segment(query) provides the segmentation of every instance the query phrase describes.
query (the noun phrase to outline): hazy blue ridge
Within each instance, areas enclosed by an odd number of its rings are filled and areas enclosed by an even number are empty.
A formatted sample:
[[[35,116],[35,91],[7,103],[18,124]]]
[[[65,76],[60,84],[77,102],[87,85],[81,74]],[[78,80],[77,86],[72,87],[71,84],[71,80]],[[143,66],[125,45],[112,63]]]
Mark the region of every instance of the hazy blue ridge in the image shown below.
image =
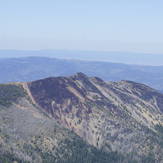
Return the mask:
[[[104,62],[98,62],[73,60],[59,59],[40,57],[27,57],[22,58],[0,59],[0,83],[3,83],[19,81],[31,81],[52,76],[68,76],[73,74],[77,72],[82,72],[90,76],[97,76],[107,81],[129,80],[138,82],[146,84],[154,88],[159,90],[163,90],[163,66],[145,66],[129,65],[116,63]]]

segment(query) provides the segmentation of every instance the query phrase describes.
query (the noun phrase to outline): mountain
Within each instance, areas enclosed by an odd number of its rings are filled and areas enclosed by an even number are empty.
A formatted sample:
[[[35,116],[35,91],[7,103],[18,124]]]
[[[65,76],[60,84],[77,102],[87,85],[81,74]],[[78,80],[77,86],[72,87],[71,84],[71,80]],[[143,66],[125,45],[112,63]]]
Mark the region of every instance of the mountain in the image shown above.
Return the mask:
[[[118,152],[112,152],[106,153],[105,151],[99,150],[85,142],[81,138],[71,131],[64,128],[64,127],[57,123],[57,121],[49,115],[44,112],[40,107],[36,106],[33,100],[30,95],[30,93],[26,87],[27,85],[24,83],[11,83],[13,84],[0,85],[0,150],[0,163],[77,163],[99,163],[116,162],[118,163],[128,161],[127,156],[126,158],[121,154],[116,153]]]
[[[158,90],[162,90],[163,86],[163,66],[146,66],[128,65],[115,63],[103,62],[80,61],[78,60],[69,60],[49,58],[37,57],[31,57],[27,58],[22,58],[4,59],[0,59],[0,83],[13,82],[23,82],[41,79],[42,78],[46,78],[50,76],[67,76],[72,75],[78,72],[82,72],[90,76],[97,76],[101,78],[106,81],[130,80],[145,84]]]
[[[31,82],[4,84],[0,86],[0,145],[0,158],[4,160],[10,158],[19,162],[23,160],[27,162],[41,162],[45,163],[50,162],[62,162],[71,163],[75,162],[96,163],[114,162],[125,163],[133,162],[146,163],[163,163],[163,94],[143,84],[136,83],[131,81],[105,82],[101,79],[97,77],[89,77],[82,73],[78,73],[69,77],[52,77]]]
[[[116,51],[118,52],[112,51],[90,51],[70,50],[25,50],[0,50],[0,56],[1,58],[10,57],[27,57],[31,56],[44,57],[50,57],[62,59],[73,59],[78,60],[97,61],[104,61],[116,63],[132,64],[143,65],[149,65],[158,66],[163,65],[163,61],[162,63],[163,58],[163,54],[138,53],[130,52],[126,52]]]

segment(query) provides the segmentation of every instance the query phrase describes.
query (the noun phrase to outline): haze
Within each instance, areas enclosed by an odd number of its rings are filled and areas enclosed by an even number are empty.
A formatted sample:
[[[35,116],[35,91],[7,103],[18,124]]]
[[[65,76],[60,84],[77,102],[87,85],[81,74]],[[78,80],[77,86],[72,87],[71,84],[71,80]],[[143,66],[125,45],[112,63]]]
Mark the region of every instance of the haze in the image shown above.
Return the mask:
[[[45,0],[47,1],[39,0],[30,0],[26,1],[18,0],[10,1],[12,0],[1,0],[0,9],[0,18],[1,22],[0,29],[0,49],[34,50],[47,49],[87,50],[100,51],[120,51],[148,53],[156,54],[157,53],[163,54],[163,31],[162,33],[163,25],[163,9],[162,11],[163,1],[143,0],[138,0],[134,1],[128,0],[100,0],[77,0],[79,1],[71,0]]]

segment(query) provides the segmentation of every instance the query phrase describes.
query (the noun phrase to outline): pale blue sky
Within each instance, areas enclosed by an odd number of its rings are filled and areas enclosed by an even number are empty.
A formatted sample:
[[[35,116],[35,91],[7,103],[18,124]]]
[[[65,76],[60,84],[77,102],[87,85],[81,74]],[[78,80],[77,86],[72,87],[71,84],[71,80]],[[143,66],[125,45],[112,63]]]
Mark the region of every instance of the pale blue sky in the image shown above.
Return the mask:
[[[62,49],[87,50],[110,51],[130,51],[134,52],[163,53],[163,0],[0,0],[0,49],[25,49],[29,50],[42,49]]]

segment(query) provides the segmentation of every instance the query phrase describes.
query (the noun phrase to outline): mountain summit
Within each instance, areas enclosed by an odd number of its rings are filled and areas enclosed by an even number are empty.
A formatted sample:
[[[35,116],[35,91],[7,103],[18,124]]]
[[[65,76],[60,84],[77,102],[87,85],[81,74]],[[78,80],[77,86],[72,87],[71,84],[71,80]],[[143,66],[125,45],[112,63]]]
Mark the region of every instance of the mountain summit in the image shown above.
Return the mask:
[[[46,162],[46,158],[53,160],[53,162],[65,161],[72,162],[80,162],[83,156],[86,159],[82,162],[97,162],[102,163],[109,160],[115,162],[125,162],[134,160],[142,163],[151,161],[154,162],[159,162],[163,161],[163,142],[162,138],[163,134],[162,130],[163,120],[163,95],[155,90],[145,85],[130,81],[110,82],[106,82],[97,77],[89,77],[82,73],[78,73],[69,77],[52,77],[31,82],[25,83],[17,83],[2,85],[0,87],[0,113],[1,117],[0,121],[2,125],[0,127],[0,141],[2,145],[0,149],[4,154],[13,154],[16,158],[31,162]],[[73,151],[80,149],[81,157]],[[85,150],[85,154],[81,153]],[[97,152],[99,155],[97,159]]]

